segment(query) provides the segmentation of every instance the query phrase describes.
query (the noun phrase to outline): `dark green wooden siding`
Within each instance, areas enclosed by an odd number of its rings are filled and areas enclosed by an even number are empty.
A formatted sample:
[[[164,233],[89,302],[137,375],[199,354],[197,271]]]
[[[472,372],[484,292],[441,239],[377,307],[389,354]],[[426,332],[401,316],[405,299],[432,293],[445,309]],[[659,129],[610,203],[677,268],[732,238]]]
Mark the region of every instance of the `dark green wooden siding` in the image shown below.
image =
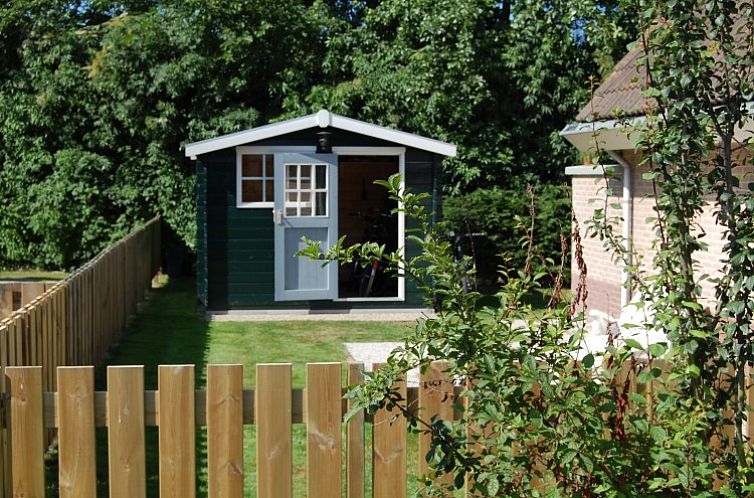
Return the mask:
[[[228,149],[200,156],[197,162],[197,223],[197,288],[199,300],[210,310],[229,310],[287,308],[331,309],[336,308],[416,308],[425,306],[423,294],[411,280],[406,280],[406,299],[402,302],[342,302],[322,301],[274,302],[274,227],[271,209],[236,208],[236,164],[235,149]],[[416,192],[429,192],[433,194],[426,206],[439,206],[439,160],[432,154],[419,150],[406,148],[406,185]],[[334,146],[397,146],[391,143],[340,131],[334,131]],[[310,145],[314,143],[314,135],[319,128],[258,142],[252,145]],[[409,257],[417,254],[417,248],[409,243],[406,250]],[[411,223],[407,219],[407,228],[412,228]]]
[[[207,245],[207,212],[206,208],[207,192],[206,182],[207,178],[207,168],[201,160],[197,160],[196,188],[197,208],[197,260],[196,275],[197,297],[199,302],[206,308],[208,304]]]

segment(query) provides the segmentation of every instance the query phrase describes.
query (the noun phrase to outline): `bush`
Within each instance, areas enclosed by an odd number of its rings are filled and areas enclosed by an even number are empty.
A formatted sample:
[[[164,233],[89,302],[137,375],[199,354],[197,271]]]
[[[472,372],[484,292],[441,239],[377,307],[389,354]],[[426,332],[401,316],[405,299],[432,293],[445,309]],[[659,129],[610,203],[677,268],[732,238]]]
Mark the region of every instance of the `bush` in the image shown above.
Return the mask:
[[[504,255],[512,268],[523,268],[526,262],[527,252],[525,241],[528,229],[532,226],[530,214],[530,197],[525,189],[480,189],[470,193],[445,199],[443,207],[443,227],[445,231],[463,235],[463,251],[474,258],[479,282],[488,285],[496,282],[500,255]],[[561,235],[569,235],[571,203],[568,188],[563,185],[551,185],[543,184],[534,188],[534,241],[544,258],[550,258],[559,265],[561,252]],[[473,233],[482,233],[486,235],[470,237]],[[570,269],[566,261],[565,270]]]

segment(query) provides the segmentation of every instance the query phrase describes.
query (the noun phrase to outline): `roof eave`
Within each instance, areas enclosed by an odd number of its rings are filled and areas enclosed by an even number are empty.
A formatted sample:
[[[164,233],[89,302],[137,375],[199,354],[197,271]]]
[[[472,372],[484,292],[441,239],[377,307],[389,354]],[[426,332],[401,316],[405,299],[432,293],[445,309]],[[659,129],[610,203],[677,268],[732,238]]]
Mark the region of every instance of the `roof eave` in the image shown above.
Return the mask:
[[[582,152],[592,152],[599,148],[605,150],[618,150],[635,149],[640,135],[636,131],[636,126],[645,121],[644,115],[628,119],[585,122],[575,122],[567,125],[560,131],[560,135]]]
[[[194,159],[199,155],[258,141],[273,137],[316,127],[326,128],[331,127],[364,135],[450,157],[455,157],[458,149],[452,144],[349,118],[332,113],[321,109],[318,113],[225,135],[214,138],[192,143],[185,146],[185,155]]]

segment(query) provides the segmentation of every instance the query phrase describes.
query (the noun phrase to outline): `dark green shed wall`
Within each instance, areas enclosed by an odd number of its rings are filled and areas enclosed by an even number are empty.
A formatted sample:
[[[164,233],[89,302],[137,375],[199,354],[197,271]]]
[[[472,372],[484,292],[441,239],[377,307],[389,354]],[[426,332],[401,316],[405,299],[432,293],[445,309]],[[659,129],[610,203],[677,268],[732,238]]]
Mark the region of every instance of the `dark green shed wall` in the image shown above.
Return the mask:
[[[230,310],[289,308],[334,309],[355,308],[373,309],[386,308],[416,308],[425,306],[423,293],[407,278],[405,301],[381,302],[348,302],[314,301],[274,302],[274,227],[271,209],[236,208],[236,162],[235,147],[199,156],[197,162],[197,292],[199,301],[210,311]],[[405,168],[407,186],[415,192],[427,192],[432,194],[427,206],[439,208],[440,197],[439,174],[441,161],[434,154],[406,147]],[[377,146],[394,147],[399,145],[363,136],[332,129],[334,146]],[[249,145],[312,145],[317,128],[254,143]],[[409,243],[406,248],[409,258],[417,253],[417,248]],[[410,220],[406,220],[406,229],[412,228]]]

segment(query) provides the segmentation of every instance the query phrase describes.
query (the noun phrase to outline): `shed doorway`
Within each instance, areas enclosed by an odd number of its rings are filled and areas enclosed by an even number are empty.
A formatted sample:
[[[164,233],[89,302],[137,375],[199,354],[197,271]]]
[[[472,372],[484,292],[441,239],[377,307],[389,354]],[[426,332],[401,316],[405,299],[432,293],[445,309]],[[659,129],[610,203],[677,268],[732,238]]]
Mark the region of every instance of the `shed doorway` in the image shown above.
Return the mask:
[[[345,236],[345,245],[368,242],[374,242],[386,245],[385,253],[397,250],[399,241],[398,226],[398,214],[390,212],[397,207],[397,202],[390,199],[387,188],[373,183],[377,180],[386,180],[392,175],[399,173],[399,156],[355,155],[339,155],[338,163],[338,238]],[[358,262],[340,266],[338,276],[338,298],[352,300],[397,299],[399,295],[399,281],[397,275],[386,272],[384,261]]]

